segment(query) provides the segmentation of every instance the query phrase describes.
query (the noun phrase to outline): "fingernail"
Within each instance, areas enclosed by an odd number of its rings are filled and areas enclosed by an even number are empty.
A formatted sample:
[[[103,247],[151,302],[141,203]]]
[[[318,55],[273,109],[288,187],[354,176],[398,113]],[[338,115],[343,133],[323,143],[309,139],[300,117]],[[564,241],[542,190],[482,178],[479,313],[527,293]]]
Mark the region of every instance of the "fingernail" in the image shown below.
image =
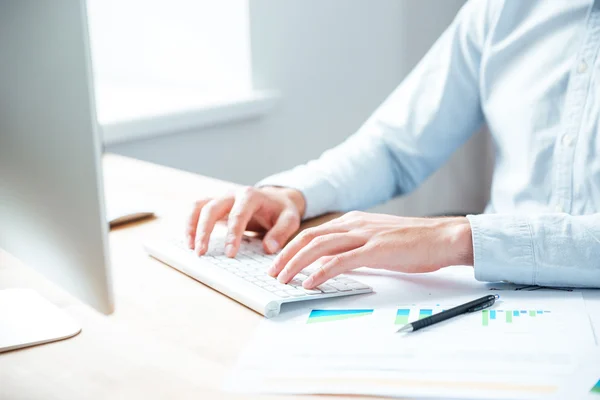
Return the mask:
[[[277,278],[280,283],[285,283],[287,276],[288,275],[284,272],[283,272],[279,274],[278,278]]]
[[[202,242],[199,241],[195,243],[195,251],[197,255],[200,255],[203,251],[204,250],[204,246]]]
[[[314,283],[314,279],[312,275],[311,274],[303,283],[303,287],[307,289],[311,289]]]
[[[273,265],[267,270],[267,274],[274,277],[275,275],[276,268],[275,265]]]
[[[234,255],[234,248],[232,244],[227,244],[225,248],[225,254],[229,257],[233,257]]]
[[[267,240],[266,245],[267,249],[272,253],[275,253],[279,248],[279,244],[276,240],[272,239],[268,239],[270,240]]]

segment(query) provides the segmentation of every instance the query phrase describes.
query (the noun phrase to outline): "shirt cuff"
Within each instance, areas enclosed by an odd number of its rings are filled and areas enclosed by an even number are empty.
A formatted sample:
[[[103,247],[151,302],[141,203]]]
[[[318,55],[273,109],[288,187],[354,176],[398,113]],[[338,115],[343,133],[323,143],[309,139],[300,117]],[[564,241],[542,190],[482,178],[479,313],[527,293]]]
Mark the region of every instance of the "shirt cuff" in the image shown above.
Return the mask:
[[[298,190],[303,194],[306,204],[303,219],[309,219],[326,213],[332,211],[336,211],[336,193],[335,189],[327,180],[299,173],[295,170],[286,171],[266,178],[256,184],[256,187],[273,186],[289,188]]]
[[[532,285],[536,284],[536,266],[532,231],[528,219],[523,216],[492,214],[484,214],[480,215],[467,215],[471,226],[473,246],[475,278],[480,281],[492,282],[497,281],[506,281],[514,283]]]

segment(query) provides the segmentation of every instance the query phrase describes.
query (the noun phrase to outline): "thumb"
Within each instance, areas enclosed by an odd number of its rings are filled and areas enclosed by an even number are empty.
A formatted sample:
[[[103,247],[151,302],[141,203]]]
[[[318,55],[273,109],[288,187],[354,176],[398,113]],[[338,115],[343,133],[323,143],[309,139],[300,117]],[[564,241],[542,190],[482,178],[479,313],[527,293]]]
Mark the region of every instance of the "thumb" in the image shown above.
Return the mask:
[[[272,254],[280,250],[298,229],[299,229],[301,220],[300,216],[297,210],[293,208],[287,208],[279,216],[274,226],[268,231],[263,240],[263,247],[267,253]]]

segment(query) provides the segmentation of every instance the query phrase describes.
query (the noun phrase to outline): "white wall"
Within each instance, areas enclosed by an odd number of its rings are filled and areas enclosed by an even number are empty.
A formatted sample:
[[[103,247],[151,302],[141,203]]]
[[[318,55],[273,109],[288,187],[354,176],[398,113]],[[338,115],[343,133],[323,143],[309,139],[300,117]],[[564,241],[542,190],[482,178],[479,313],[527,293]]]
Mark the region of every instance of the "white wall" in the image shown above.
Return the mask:
[[[240,124],[222,126],[109,147],[110,151],[245,184],[252,184],[262,177],[313,158],[354,132],[378,105],[399,83],[451,20],[463,1],[459,0],[277,0],[250,0],[253,67],[255,87],[279,90],[282,95],[281,102],[268,117]],[[441,171],[414,195],[387,205],[384,211],[411,215],[459,210],[482,210],[488,191],[480,189],[487,179],[473,166],[479,163],[486,138],[480,138],[469,144]]]

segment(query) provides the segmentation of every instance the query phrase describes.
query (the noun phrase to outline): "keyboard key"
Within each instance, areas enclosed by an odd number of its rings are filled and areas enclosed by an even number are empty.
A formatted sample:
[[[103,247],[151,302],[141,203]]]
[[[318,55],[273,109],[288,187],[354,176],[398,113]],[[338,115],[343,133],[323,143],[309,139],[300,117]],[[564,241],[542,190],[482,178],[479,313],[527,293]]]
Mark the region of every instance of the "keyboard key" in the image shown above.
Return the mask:
[[[321,294],[322,292],[321,290],[314,288],[316,289],[308,289],[302,288],[302,289],[305,293],[310,295]]]
[[[296,297],[304,296],[306,295],[303,291],[295,289],[290,288],[285,290],[285,292],[291,296]]]
[[[333,293],[338,291],[338,290],[331,286],[326,284],[322,284],[322,285],[316,287],[319,289],[324,293]]]
[[[358,290],[369,289],[369,286],[363,284],[355,281],[354,282],[348,283],[347,286],[351,289]]]
[[[334,282],[333,281],[330,285],[339,291],[344,292],[346,291],[350,291],[353,290],[346,285],[342,283]]]
[[[280,297],[285,298],[290,297],[290,295],[285,292],[281,290],[278,291],[272,292],[276,295]]]

